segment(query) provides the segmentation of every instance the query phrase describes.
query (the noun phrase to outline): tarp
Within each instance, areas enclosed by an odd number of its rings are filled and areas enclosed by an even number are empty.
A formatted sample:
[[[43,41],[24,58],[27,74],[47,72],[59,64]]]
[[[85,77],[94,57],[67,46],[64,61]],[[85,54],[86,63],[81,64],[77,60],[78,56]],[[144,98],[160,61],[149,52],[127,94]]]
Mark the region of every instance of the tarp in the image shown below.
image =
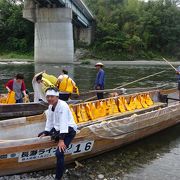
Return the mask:
[[[178,104],[172,106],[157,110],[156,110],[139,115],[134,114],[130,117],[120,119],[120,117],[117,117],[117,120],[111,120],[107,122],[105,121],[98,124],[90,125],[89,127],[92,132],[98,137],[105,138],[114,138],[114,139],[118,138],[118,136],[137,131],[138,130],[148,127],[150,127],[154,125],[164,121],[168,121],[172,119],[177,118],[179,117],[179,121],[180,119],[180,105]]]

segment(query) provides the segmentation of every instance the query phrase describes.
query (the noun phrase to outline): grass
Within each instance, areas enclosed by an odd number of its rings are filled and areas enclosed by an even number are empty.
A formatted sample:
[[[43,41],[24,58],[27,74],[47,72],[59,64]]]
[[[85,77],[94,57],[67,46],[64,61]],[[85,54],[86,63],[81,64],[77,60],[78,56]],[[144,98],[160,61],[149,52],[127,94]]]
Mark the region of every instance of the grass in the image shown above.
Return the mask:
[[[13,59],[24,60],[24,59],[32,61],[33,59],[33,52],[16,52],[4,51],[0,51],[0,59],[4,61],[6,61],[8,59]]]

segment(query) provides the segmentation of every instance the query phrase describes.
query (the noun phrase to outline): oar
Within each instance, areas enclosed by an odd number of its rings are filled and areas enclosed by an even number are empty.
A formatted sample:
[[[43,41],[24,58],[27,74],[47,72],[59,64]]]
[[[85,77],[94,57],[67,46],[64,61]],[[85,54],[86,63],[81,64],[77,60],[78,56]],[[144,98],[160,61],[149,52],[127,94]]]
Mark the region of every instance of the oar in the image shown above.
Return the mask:
[[[168,64],[177,72],[177,69],[167,60],[163,57],[162,57],[164,61]]]
[[[113,89],[113,91],[114,90],[122,88],[132,84],[136,82],[138,82],[142,80],[146,79],[150,77],[156,76],[156,75],[164,73],[166,70],[162,70],[164,71],[161,71],[157,73],[152,74],[138,79],[131,82],[125,84],[117,87]],[[84,102],[89,101],[95,98],[97,96],[92,96],[94,97],[89,98],[83,101],[86,101]],[[103,90],[94,90],[96,91],[91,91],[94,92],[103,92]],[[112,89],[109,89],[111,90],[112,90]]]

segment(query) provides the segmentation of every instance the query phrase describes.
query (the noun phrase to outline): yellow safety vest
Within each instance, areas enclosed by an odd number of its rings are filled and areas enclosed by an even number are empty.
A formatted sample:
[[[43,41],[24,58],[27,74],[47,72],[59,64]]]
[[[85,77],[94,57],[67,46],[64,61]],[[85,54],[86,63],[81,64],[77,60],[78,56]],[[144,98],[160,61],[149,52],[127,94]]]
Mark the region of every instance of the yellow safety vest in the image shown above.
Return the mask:
[[[42,78],[42,88],[44,92],[49,88],[51,87],[55,87],[55,85],[54,85],[47,79],[43,77]]]
[[[146,103],[149,107],[150,106],[154,104],[152,99],[151,98],[149,94],[147,94],[145,95]]]
[[[0,104],[15,104],[16,102],[15,97],[15,93],[16,92],[12,91],[8,93],[7,96],[0,97]]]
[[[118,103],[119,111],[122,113],[126,112],[126,111],[123,101],[122,97],[119,97],[118,99]]]
[[[71,111],[75,122],[77,125],[78,121],[78,120],[75,112],[72,105],[69,105]]]
[[[52,84],[55,86],[56,86],[58,80],[55,76],[44,73],[43,72],[42,77],[47,80]]]
[[[64,92],[73,93],[74,92],[78,94],[79,96],[79,91],[76,85],[75,85],[70,77],[63,77],[63,78],[59,85],[59,91]]]
[[[87,114],[90,120],[93,120],[94,118],[93,113],[91,111],[90,105],[87,103],[85,106]]]
[[[133,96],[131,96],[129,105],[131,109],[131,110],[135,110],[136,108],[136,106],[135,101]]]

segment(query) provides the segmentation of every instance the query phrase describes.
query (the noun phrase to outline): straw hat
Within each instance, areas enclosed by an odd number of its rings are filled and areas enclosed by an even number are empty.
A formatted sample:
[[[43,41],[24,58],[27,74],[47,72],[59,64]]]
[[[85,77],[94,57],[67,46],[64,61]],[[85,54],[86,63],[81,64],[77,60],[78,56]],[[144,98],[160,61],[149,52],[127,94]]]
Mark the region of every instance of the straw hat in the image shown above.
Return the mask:
[[[98,64],[97,62],[95,66],[104,66],[101,62],[98,62]]]

